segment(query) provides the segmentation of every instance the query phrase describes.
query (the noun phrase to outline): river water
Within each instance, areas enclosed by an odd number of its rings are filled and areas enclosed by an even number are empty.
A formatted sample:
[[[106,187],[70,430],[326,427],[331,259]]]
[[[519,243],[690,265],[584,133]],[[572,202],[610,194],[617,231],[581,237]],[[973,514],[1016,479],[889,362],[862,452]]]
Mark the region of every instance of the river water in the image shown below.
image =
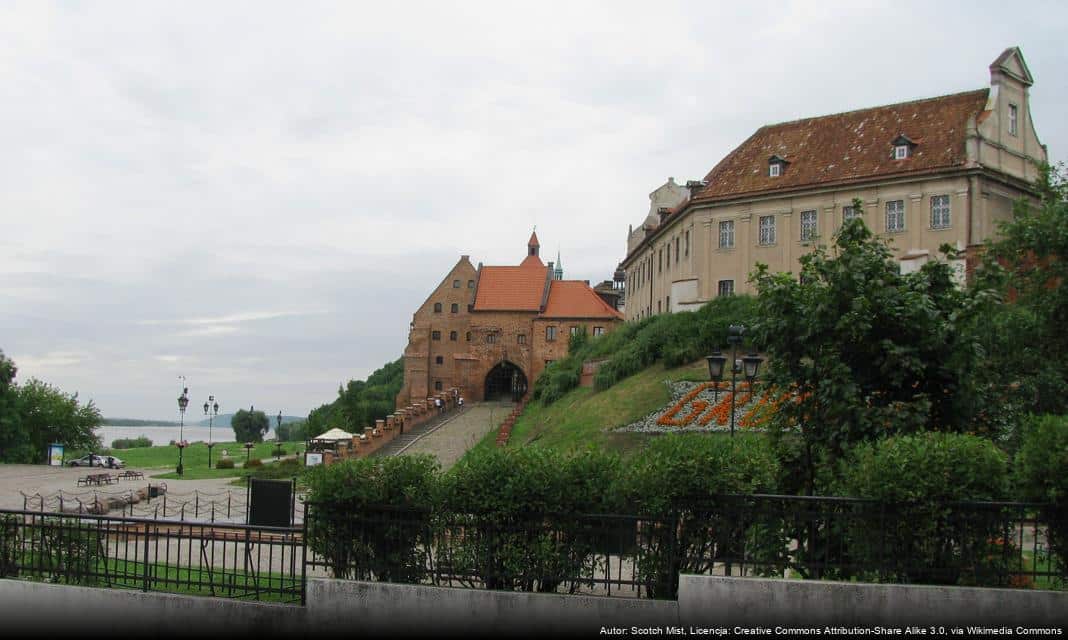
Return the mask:
[[[105,447],[110,447],[114,440],[122,438],[135,438],[143,436],[149,438],[155,446],[167,445],[173,440],[179,440],[180,436],[191,443],[198,441],[208,442],[210,437],[210,441],[217,442],[232,442],[237,441],[233,430],[228,424],[220,425],[215,425],[210,429],[206,426],[184,426],[184,430],[178,426],[123,426],[103,425],[95,430]],[[264,439],[269,440],[275,438],[273,426]]]

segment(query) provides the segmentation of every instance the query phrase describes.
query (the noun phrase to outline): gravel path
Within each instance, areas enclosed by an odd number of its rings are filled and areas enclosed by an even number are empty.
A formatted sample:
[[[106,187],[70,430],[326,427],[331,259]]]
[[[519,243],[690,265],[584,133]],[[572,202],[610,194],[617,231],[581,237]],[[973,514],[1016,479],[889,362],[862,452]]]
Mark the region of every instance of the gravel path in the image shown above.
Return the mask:
[[[432,432],[424,436],[405,450],[404,454],[424,453],[434,455],[439,461],[444,469],[450,468],[471,448],[475,446],[488,432],[495,430],[511,411],[514,406],[512,402],[487,402],[472,405],[462,413]]]

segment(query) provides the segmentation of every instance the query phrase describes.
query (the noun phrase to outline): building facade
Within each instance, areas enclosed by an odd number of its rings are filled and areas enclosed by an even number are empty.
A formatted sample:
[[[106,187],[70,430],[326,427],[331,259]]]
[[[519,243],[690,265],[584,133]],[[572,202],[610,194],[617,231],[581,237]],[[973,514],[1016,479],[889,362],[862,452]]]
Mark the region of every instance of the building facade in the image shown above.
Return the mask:
[[[1018,48],[1007,49],[990,66],[990,87],[981,90],[765,126],[726,156],[702,179],[680,188],[672,179],[651,194],[650,213],[639,228],[628,230],[627,256],[621,264],[627,285],[624,315],[630,321],[661,313],[694,309],[720,295],[754,292],[747,276],[762,262],[773,271],[799,273],[801,256],[828,243],[846,218],[861,217],[876,235],[888,240],[905,273],[939,256],[939,246],[949,244],[969,256],[954,265],[963,277],[978,248],[995,234],[997,221],[1010,219],[1014,200],[1033,196],[1033,184],[1048,153],[1035,134],[1029,107],[1029,88],[1034,81]]]
[[[404,385],[396,400],[398,407],[406,406],[443,390],[455,387],[469,400],[523,397],[549,363],[566,355],[571,333],[585,329],[590,336],[606,333],[622,322],[622,314],[604,301],[585,281],[564,280],[562,266],[541,262],[539,240],[532,232],[523,261],[518,266],[474,266],[464,254],[414,314],[404,358]]]

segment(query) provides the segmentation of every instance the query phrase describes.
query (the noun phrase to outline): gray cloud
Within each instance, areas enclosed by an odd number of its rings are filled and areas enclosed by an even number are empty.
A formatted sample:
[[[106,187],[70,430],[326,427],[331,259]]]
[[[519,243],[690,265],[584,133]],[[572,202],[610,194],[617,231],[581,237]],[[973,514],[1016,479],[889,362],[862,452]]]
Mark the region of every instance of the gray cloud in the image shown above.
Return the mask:
[[[608,278],[623,253],[625,227],[644,218],[647,193],[669,176],[697,179],[762,124],[986,86],[988,64],[1005,46],[1020,45],[1036,78],[1031,101],[1036,128],[1055,160],[1067,157],[1068,125],[1063,121],[1066,10],[1058,4],[1025,3],[1010,11],[981,3],[779,3],[773,11],[731,3],[483,4],[406,3],[395,7],[353,3],[136,5],[70,5],[27,2],[0,5],[0,315],[0,348],[18,363],[20,379],[36,376],[96,401],[107,416],[173,417],[178,375],[185,375],[195,397],[215,393],[229,409],[253,404],[299,414],[333,398],[338,383],[364,375],[403,352],[410,315],[461,253],[488,264],[516,263],[534,223],[548,255],[560,248],[569,278]],[[908,36],[896,37],[886,25],[903,25]]]

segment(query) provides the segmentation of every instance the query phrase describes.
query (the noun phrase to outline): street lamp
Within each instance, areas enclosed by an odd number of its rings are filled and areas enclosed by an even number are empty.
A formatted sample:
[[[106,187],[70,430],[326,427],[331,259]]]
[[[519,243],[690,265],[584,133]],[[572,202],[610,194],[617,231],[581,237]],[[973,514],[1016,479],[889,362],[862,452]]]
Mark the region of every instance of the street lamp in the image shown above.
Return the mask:
[[[179,452],[179,456],[177,468],[177,473],[180,478],[183,474],[184,468],[183,464],[184,438],[184,415],[189,403],[188,392],[188,387],[184,387],[182,393],[178,399],[178,403],[180,414],[180,435],[178,444]]]
[[[735,430],[736,380],[738,374],[742,373],[749,383],[751,392],[760,366],[764,359],[752,351],[741,359],[737,359],[737,350],[746,329],[743,325],[731,325],[728,329],[728,341],[731,345],[732,352],[731,359],[732,364],[731,371],[731,418],[730,433],[733,438]],[[715,382],[715,399],[718,403],[718,387],[724,372],[724,368],[727,358],[717,349],[712,355],[706,356],[711,380]]]
[[[250,441],[243,444],[246,449],[246,466],[248,462],[250,457],[250,452],[253,447],[254,447],[254,443]]]
[[[208,449],[208,469],[212,468],[212,449],[214,445],[212,435],[213,418],[218,415],[219,405],[213,395],[209,395],[208,401],[204,403],[203,407],[205,416],[209,417],[209,441],[207,445]]]

